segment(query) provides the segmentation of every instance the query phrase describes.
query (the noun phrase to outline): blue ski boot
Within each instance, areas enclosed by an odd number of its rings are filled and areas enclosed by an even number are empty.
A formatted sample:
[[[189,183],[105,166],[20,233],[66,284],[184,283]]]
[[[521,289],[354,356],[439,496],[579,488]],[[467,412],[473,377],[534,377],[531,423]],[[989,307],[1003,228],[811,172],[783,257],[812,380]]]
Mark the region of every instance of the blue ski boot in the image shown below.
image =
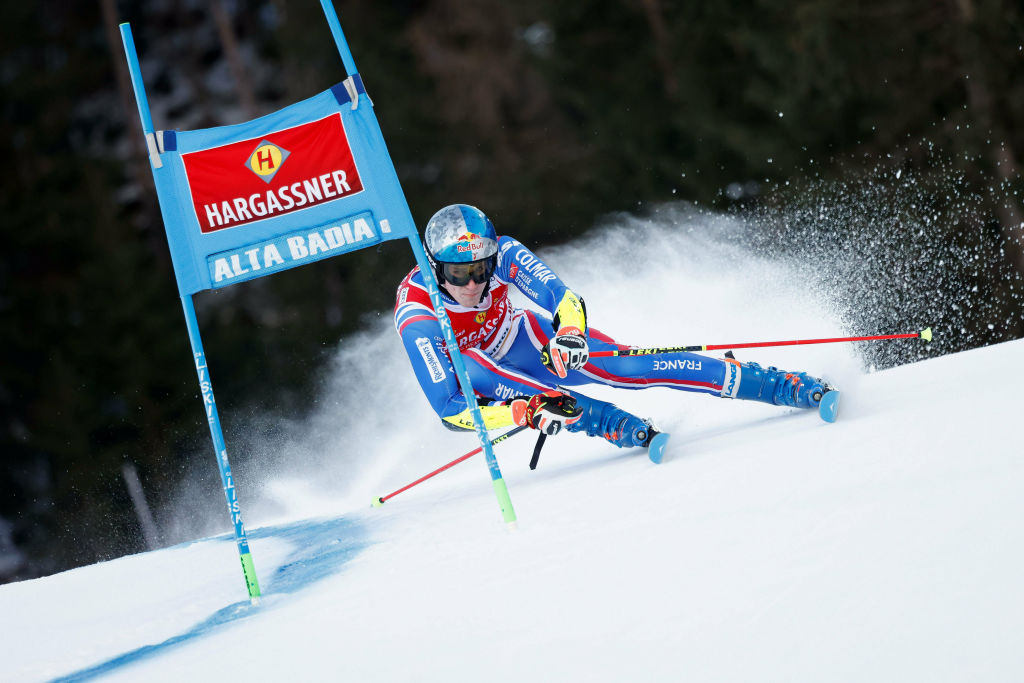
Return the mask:
[[[589,436],[599,436],[619,447],[648,447],[652,439],[657,433],[648,422],[625,411],[612,404],[573,393],[579,407],[583,409],[583,417],[565,428],[570,432],[584,431]]]
[[[725,380],[723,384],[722,395],[726,397],[759,401],[776,405],[803,408],[817,408],[823,395],[833,389],[827,383],[806,373],[794,373],[782,371],[774,367],[763,368],[755,362],[742,363],[726,358]]]

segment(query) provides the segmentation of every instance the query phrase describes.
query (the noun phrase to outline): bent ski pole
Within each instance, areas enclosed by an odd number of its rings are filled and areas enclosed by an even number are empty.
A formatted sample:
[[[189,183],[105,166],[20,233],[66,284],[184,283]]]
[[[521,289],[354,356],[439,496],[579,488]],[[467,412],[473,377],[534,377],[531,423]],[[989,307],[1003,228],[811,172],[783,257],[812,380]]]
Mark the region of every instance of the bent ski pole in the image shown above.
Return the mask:
[[[902,334],[797,340],[708,345],[697,345],[673,347],[635,348],[590,352],[589,357],[628,356],[650,355],[677,352],[696,352],[729,349],[780,346],[880,340],[918,338],[928,341],[932,341],[932,331],[930,327],[919,332]]]
[[[475,449],[414,481],[413,482],[386,495],[375,498],[372,504],[373,507],[379,507],[389,499],[431,478],[457,464],[482,451],[482,445]],[[528,426],[524,425],[515,428],[491,440],[490,443],[492,446],[503,441],[516,434],[528,428]]]

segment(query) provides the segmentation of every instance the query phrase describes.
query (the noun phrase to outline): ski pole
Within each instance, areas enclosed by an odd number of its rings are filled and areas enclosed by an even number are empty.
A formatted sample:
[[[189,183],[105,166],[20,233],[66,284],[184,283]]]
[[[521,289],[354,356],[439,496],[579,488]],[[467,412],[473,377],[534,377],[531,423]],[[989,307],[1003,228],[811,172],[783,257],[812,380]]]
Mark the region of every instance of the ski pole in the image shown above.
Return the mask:
[[[932,331],[930,327],[919,332],[902,334],[797,340],[744,343],[733,344],[697,345],[673,347],[633,348],[604,351],[595,351],[590,353],[589,357],[630,356],[651,355],[678,352],[696,352],[727,349],[798,345],[861,341],[916,338],[932,341]]]
[[[380,507],[387,500],[429,479],[482,451],[482,445],[475,449],[414,481],[408,485],[404,486],[389,494],[375,498],[372,504],[373,507]],[[516,434],[528,428],[527,424],[515,428],[501,435],[490,441],[492,446],[503,441]]]

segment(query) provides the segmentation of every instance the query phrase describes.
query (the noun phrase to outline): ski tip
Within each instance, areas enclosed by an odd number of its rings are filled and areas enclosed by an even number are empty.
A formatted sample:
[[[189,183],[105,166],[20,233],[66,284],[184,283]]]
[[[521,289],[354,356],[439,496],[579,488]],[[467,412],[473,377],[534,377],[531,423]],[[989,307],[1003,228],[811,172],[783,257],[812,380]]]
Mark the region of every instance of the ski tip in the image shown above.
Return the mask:
[[[933,335],[931,327],[928,327],[920,332],[920,338],[926,341],[931,342],[933,338]]]
[[[831,423],[835,422],[837,418],[841,394],[840,390],[832,390],[825,393],[822,397],[819,404],[819,416],[826,422]]]
[[[665,448],[670,437],[670,434],[662,432],[655,435],[648,446],[648,456],[652,463],[659,464],[662,462],[665,452]]]
[[[372,507],[380,507],[382,506],[384,502],[382,498],[383,497],[377,497],[373,500],[372,505]]]

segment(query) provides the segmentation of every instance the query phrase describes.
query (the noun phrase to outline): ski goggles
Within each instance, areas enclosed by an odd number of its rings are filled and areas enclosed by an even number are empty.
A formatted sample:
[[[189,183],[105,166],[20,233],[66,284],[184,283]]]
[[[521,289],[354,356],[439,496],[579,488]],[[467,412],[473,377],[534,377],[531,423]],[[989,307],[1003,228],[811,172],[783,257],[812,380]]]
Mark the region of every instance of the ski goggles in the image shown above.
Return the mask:
[[[478,284],[482,284],[488,281],[494,272],[496,264],[496,258],[492,257],[468,263],[440,263],[440,273],[443,280],[455,286],[466,286],[472,281]]]

